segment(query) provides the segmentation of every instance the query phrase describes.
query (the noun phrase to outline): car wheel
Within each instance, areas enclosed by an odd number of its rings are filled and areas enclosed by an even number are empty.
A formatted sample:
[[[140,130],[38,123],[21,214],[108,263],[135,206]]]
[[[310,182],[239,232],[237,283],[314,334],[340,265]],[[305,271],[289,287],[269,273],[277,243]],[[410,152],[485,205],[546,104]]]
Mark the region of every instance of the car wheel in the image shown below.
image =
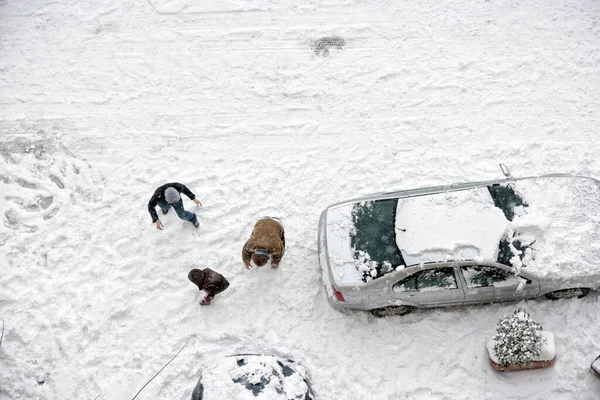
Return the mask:
[[[555,300],[565,298],[570,298],[574,297],[581,298],[588,294],[590,289],[586,288],[576,288],[570,289],[561,290],[545,294],[547,298]]]
[[[371,313],[375,316],[380,318],[382,317],[386,317],[394,315],[404,315],[410,313],[414,307],[408,306],[403,305],[401,306],[392,306],[381,308],[371,310]]]

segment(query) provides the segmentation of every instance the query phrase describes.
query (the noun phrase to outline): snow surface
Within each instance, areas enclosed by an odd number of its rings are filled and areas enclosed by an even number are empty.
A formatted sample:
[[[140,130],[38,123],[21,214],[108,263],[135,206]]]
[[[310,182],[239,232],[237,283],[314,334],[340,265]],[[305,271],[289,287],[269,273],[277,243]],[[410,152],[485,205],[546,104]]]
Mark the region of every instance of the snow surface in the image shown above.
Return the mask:
[[[158,0],[43,1],[5,0],[0,2],[0,312],[4,333],[0,347],[0,399],[130,399],[191,338],[185,350],[142,391],[137,399],[189,399],[202,362],[226,354],[257,352],[284,354],[305,366],[318,399],[597,399],[600,382],[587,369],[600,350],[600,301],[597,293],[578,299],[418,311],[403,317],[378,319],[364,312],[339,313],[328,304],[321,282],[316,249],[316,230],[320,212],[334,202],[371,193],[501,177],[498,164],[504,162],[515,176],[562,172],[599,177],[600,79],[600,3],[594,0],[413,2],[336,0],[299,2]],[[498,318],[523,305],[556,339],[557,363],[552,369],[500,374],[489,369],[485,347]],[[240,252],[257,219],[265,215],[279,216],[285,221],[287,250],[279,269],[244,270]],[[185,207],[199,214],[199,231],[170,213],[162,218],[166,230],[156,231],[145,207],[156,186],[171,181],[184,182],[199,196],[203,209],[184,198]],[[208,307],[198,306],[202,293],[186,279],[189,269],[204,265],[225,274],[232,286]],[[335,36],[345,39],[346,46],[318,55],[310,47],[317,39]]]

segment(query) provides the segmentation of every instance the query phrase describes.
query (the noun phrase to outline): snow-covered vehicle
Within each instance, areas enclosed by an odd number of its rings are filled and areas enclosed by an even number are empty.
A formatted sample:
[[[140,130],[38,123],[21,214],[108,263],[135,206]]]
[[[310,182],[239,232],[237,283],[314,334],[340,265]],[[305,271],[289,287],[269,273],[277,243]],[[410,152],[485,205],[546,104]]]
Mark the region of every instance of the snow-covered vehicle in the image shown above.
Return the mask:
[[[589,177],[556,174],[533,177],[514,178],[504,169],[505,179],[468,183],[376,194],[332,205],[321,213],[318,235],[319,261],[325,288],[331,303],[337,308],[369,310],[375,315],[404,314],[415,308],[509,301],[545,296],[549,298],[580,297],[600,287],[600,181]]]
[[[192,393],[192,400],[220,400],[227,399],[278,400],[315,400],[308,382],[306,370],[300,365],[293,361],[272,355],[260,354],[240,354],[224,357],[205,363],[200,371],[201,375]]]

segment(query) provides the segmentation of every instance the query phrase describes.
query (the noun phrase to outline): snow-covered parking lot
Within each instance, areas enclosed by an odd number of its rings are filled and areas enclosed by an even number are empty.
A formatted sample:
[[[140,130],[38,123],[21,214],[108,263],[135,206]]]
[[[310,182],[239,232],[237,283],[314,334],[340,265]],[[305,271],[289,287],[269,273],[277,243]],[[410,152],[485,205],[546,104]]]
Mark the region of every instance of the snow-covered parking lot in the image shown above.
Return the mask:
[[[331,203],[369,193],[502,177],[497,164],[504,162],[515,176],[563,172],[600,178],[600,2],[592,0],[476,1],[363,2],[356,0],[293,1],[247,0],[0,0],[0,325],[0,400],[51,399],[128,400],[189,341],[182,353],[145,387],[136,399],[189,399],[203,361],[226,354],[266,352],[290,357],[305,367],[317,399],[599,399],[600,382],[588,369],[600,351],[600,294],[559,301],[540,300],[464,308],[427,310],[400,317],[378,319],[367,313],[339,313],[326,302],[317,259],[317,225],[320,212]],[[490,368],[484,344],[494,335],[497,319],[521,306],[556,337],[556,366],[545,370],[499,373]],[[240,253],[256,219],[266,215],[280,216],[286,228],[286,252],[278,270],[244,270]],[[185,183],[205,205],[201,209],[185,198],[185,207],[199,215],[200,230],[171,213],[163,217],[164,231],[156,231],[146,207],[155,187],[174,181]],[[232,285],[208,307],[200,307],[201,293],[186,279],[189,269],[207,266],[225,275]]]

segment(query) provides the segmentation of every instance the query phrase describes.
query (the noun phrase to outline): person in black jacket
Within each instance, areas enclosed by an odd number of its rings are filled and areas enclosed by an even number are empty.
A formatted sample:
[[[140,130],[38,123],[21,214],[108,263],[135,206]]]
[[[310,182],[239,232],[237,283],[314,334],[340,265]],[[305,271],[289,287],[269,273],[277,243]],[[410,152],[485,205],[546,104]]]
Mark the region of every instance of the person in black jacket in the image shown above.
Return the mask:
[[[148,210],[152,218],[152,222],[156,224],[156,228],[159,230],[163,230],[163,224],[159,219],[155,209],[157,205],[161,208],[163,214],[167,214],[167,213],[172,205],[180,219],[189,221],[193,224],[195,228],[199,227],[196,214],[185,210],[183,206],[183,202],[180,194],[183,193],[192,200],[199,206],[203,206],[201,202],[195,198],[195,194],[190,191],[186,186],[180,183],[174,182],[163,185],[156,189],[148,204]]]
[[[229,283],[225,277],[209,268],[205,268],[204,270],[196,269],[191,270],[188,275],[188,279],[197,286],[200,291],[204,290],[207,294],[204,299],[199,303],[202,305],[209,305],[216,294],[221,293],[229,287]]]

